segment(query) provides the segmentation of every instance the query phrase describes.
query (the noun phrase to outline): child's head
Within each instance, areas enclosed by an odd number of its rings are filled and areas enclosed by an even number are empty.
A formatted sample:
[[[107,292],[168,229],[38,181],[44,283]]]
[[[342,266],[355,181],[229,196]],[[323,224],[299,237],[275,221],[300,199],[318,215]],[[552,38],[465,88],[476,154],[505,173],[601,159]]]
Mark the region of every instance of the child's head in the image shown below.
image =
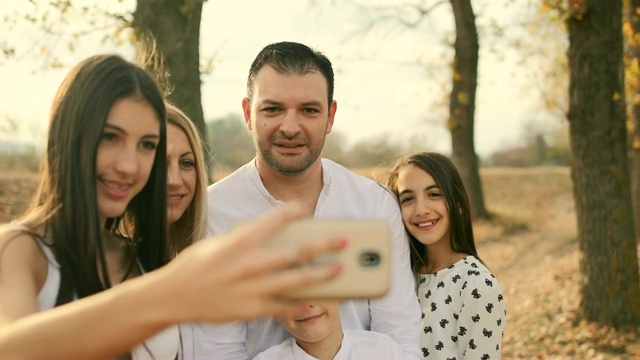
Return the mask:
[[[340,317],[340,301],[336,300],[320,300],[322,301],[306,302],[301,303],[300,307],[294,311],[277,315],[276,318],[283,326],[297,341],[298,345],[307,352],[307,345],[312,345],[324,342],[330,342],[334,341],[339,345],[342,340],[342,329]]]
[[[165,121],[166,113],[163,97],[153,77],[140,67],[116,55],[98,55],[89,58],[75,66],[67,76],[58,90],[52,106],[46,157],[47,175],[54,178],[55,191],[66,206],[70,203],[90,203],[94,207],[82,209],[84,214],[93,214],[96,207],[94,199],[96,184],[96,160],[99,147],[104,139],[105,126],[116,105],[124,98],[146,104],[154,115],[158,123],[159,139],[152,170],[162,166],[161,172],[154,174],[140,195],[144,194],[144,213],[148,213],[150,202],[158,195],[147,189],[165,184]],[[131,118],[128,123],[135,123],[136,118]]]
[[[416,271],[425,261],[426,247],[440,240],[448,241],[452,251],[471,254],[477,256],[473,236],[470,211],[468,197],[458,170],[450,159],[442,154],[430,152],[423,152],[414,154],[398,159],[392,167],[387,182],[387,186],[396,196],[399,202],[404,223],[409,233],[414,255],[412,252],[412,265]]]

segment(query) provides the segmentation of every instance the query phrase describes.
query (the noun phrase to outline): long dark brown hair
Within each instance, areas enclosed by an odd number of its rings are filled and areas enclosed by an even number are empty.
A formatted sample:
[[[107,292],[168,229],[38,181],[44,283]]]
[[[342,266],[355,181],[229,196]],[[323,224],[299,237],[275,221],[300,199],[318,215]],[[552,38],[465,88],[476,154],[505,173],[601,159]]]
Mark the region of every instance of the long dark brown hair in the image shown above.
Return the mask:
[[[73,68],[60,86],[51,109],[47,146],[41,169],[41,179],[31,207],[17,222],[44,240],[51,247],[60,266],[61,282],[56,305],[94,294],[111,287],[106,263],[103,237],[97,209],[96,180],[96,157],[99,141],[110,109],[115,102],[124,98],[140,99],[149,103],[155,111],[160,124],[160,140],[157,147],[153,167],[146,185],[132,200],[123,214],[119,217],[107,219],[106,229],[129,240],[137,248],[131,261],[137,257],[145,271],[155,270],[168,262],[166,213],[166,113],[163,98],[153,77],[138,66],[116,55],[99,55],[88,58]]]

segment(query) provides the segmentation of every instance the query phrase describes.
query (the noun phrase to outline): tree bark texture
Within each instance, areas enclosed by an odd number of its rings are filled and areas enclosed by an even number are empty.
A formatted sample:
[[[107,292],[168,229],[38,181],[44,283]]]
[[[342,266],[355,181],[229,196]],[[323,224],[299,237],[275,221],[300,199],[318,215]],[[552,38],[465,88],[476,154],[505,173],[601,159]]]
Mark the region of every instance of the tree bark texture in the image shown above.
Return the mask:
[[[472,215],[476,218],[488,219],[490,216],[485,205],[479,170],[478,158],[475,152],[474,137],[474,122],[479,44],[475,21],[475,17],[470,0],[451,0],[456,29],[456,38],[454,46],[455,53],[453,65],[453,83],[450,101],[450,115],[448,125],[452,138],[452,159],[457,165],[469,196]]]
[[[622,4],[620,0],[593,0],[589,1],[571,1],[573,15],[567,20],[570,44],[568,53],[570,70],[569,103],[570,144],[572,155],[571,173],[578,224],[579,247],[582,253],[581,268],[584,280],[581,290],[581,309],[586,319],[614,326],[640,323],[640,292],[637,251],[634,235],[627,150],[627,134],[625,126],[625,113],[622,20]]]
[[[200,42],[200,26],[202,10],[204,0],[138,0],[133,17],[133,26],[142,41],[149,41],[145,36],[151,35],[155,44],[157,55],[161,56],[171,89],[168,99],[184,111],[194,123],[199,130],[205,149],[205,155],[209,153],[207,147],[207,133],[204,119],[201,95],[200,62],[199,46]]]

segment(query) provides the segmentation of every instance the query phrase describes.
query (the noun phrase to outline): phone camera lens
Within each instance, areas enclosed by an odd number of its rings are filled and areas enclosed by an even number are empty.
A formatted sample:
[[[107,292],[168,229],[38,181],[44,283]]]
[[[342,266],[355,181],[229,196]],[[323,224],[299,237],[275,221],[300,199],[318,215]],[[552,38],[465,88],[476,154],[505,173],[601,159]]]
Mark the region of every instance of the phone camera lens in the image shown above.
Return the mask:
[[[380,256],[378,253],[370,251],[366,251],[368,252],[363,252],[360,256],[359,261],[360,265],[364,267],[374,267],[379,265],[380,261]]]

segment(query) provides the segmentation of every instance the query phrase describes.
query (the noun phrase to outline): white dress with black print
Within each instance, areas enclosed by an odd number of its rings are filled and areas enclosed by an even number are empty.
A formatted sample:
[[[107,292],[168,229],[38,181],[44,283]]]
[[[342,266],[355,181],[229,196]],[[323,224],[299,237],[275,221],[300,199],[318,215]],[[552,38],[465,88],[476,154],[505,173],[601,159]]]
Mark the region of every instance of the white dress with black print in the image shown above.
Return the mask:
[[[496,279],[484,265],[473,256],[467,256],[449,267],[432,274],[420,274],[418,292],[422,313],[421,351],[424,358],[433,359],[499,359],[506,322],[506,310],[502,292]]]

